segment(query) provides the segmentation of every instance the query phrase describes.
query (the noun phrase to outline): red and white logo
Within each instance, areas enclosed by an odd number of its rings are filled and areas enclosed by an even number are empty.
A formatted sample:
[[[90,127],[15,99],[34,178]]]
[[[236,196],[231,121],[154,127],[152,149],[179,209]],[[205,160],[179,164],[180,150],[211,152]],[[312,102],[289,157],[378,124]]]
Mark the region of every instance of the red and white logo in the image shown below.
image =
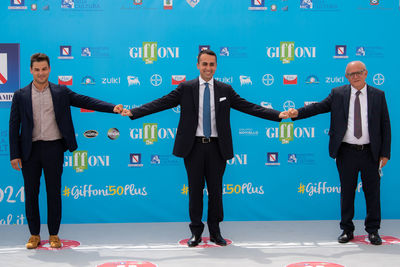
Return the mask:
[[[156,267],[158,266],[150,262],[136,261],[121,261],[119,262],[110,262],[95,266],[98,267]]]
[[[6,83],[8,78],[7,63],[7,54],[5,53],[0,53],[0,84],[4,84]]]
[[[173,7],[173,0],[166,0],[162,1],[164,2],[164,9],[172,9]]]
[[[221,247],[218,245],[213,242],[211,242],[209,237],[202,237],[202,243],[195,247],[197,248],[204,248],[217,247]],[[187,243],[189,239],[182,239],[184,240],[180,240],[179,243],[180,245],[187,246]],[[232,241],[228,239],[225,238],[226,243],[227,241],[227,245],[233,244],[232,243]]]
[[[59,85],[72,85],[73,83],[73,77],[71,76],[58,76],[58,81]]]
[[[186,75],[172,75],[172,85],[179,85],[181,83],[186,81]]]
[[[283,84],[286,85],[290,85],[297,84],[297,75],[283,75]]]
[[[71,248],[80,246],[80,242],[72,240],[60,240],[62,245],[60,248],[51,248],[48,240],[42,240],[40,244],[37,248],[39,250],[58,250],[69,249]]]
[[[335,264],[336,263],[320,262],[298,262],[300,263],[295,263],[285,266],[288,267],[344,267],[343,265]]]

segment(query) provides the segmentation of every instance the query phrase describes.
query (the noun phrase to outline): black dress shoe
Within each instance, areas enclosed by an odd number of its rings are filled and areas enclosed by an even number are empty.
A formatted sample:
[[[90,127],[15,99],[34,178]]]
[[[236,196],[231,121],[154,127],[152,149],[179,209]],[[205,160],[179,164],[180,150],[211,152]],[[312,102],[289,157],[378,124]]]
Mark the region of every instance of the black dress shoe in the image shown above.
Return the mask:
[[[222,234],[216,234],[214,235],[210,235],[210,241],[213,242],[218,245],[222,246],[226,246],[227,244],[226,240],[220,235]]]
[[[188,246],[190,247],[194,247],[196,246],[202,241],[201,236],[192,235],[190,239],[187,242]]]
[[[353,239],[354,237],[353,232],[349,232],[343,231],[341,235],[338,238],[338,242],[341,243],[346,243]]]
[[[379,232],[375,232],[373,233],[369,233],[368,237],[371,243],[371,244],[376,245],[380,245],[382,244],[382,240],[378,233]]]

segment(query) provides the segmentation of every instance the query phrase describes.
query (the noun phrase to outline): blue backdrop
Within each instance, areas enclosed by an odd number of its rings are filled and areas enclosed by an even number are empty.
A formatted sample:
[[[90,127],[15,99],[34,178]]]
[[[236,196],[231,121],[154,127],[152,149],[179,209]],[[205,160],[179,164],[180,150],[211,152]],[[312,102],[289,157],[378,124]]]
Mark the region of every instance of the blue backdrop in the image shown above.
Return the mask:
[[[68,84],[73,91],[130,108],[146,103],[171,91],[182,81],[197,78],[196,57],[201,47],[208,47],[218,54],[218,67],[214,78],[230,84],[243,97],[250,101],[279,110],[301,106],[324,99],[332,88],[345,84],[344,70],[349,61],[360,60],[366,63],[369,72],[367,83],[385,91],[392,123],[392,158],[383,170],[382,187],[382,219],[400,219],[397,197],[400,182],[396,174],[399,124],[394,111],[399,93],[396,86],[400,81],[397,71],[400,9],[399,1],[373,0],[293,0],[235,0],[231,1],[191,0],[67,0],[8,0],[0,2],[0,22],[2,32],[0,42],[0,165],[3,173],[0,182],[0,224],[25,224],[23,182],[21,173],[13,170],[9,162],[8,124],[12,92],[33,80],[29,70],[29,60],[32,53],[43,52],[51,57],[51,82]],[[90,112],[75,107],[72,112],[79,146],[75,153],[66,152],[63,179],[63,223],[152,222],[188,221],[187,179],[182,160],[171,155],[179,117],[179,107],[133,121],[116,115]],[[233,111],[231,118],[235,157],[228,162],[224,178],[224,196],[225,220],[310,220],[339,219],[339,181],[334,160],[328,156],[329,113],[293,123],[289,119],[280,124]],[[356,218],[361,219],[365,216],[364,198],[360,182],[356,199]],[[42,179],[40,200],[42,218],[46,221],[45,187]]]

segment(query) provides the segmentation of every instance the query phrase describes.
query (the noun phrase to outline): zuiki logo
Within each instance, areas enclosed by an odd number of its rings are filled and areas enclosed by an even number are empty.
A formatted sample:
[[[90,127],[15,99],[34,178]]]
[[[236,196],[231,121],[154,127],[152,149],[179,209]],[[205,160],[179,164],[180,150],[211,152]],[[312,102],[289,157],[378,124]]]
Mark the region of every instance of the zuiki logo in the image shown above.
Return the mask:
[[[280,46],[278,47],[266,47],[267,51],[267,57],[272,58],[280,58],[280,59],[284,65],[285,64],[289,63],[295,59],[296,58],[316,58],[316,47],[295,47],[295,42],[289,41],[291,42],[280,42]]]
[[[72,155],[73,156],[65,156],[64,161],[64,167],[73,167],[74,170],[78,173],[88,169],[88,166],[93,167],[102,167],[100,166],[106,167],[110,166],[110,158],[109,156],[91,155],[88,154],[88,151],[74,151]]]
[[[129,50],[129,54],[131,58],[142,58],[143,61],[147,64],[153,64],[153,62],[158,60],[158,58],[164,59],[165,58],[179,58],[179,47],[158,47],[158,46],[157,42],[143,42],[142,47],[130,47]]]

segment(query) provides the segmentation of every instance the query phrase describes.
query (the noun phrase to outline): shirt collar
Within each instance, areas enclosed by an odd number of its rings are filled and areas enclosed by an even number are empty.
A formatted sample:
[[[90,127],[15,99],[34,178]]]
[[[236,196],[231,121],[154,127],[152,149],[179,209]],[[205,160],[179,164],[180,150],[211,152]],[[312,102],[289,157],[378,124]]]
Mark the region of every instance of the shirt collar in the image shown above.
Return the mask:
[[[202,76],[199,76],[199,84],[202,85],[205,83],[206,83],[206,82],[205,80],[200,77]],[[211,80],[207,82],[208,84],[210,85],[208,86],[213,86],[214,82],[214,78],[211,79]]]
[[[366,93],[367,88],[367,84],[365,84],[365,86],[360,90],[362,95],[365,95]],[[352,94],[356,94],[357,91],[360,91],[358,90],[352,86],[351,87],[351,92]]]
[[[37,88],[36,87],[32,81],[32,89],[36,91],[37,92],[45,92],[48,88],[49,90],[49,84],[46,86],[48,87],[46,87],[41,91]]]

